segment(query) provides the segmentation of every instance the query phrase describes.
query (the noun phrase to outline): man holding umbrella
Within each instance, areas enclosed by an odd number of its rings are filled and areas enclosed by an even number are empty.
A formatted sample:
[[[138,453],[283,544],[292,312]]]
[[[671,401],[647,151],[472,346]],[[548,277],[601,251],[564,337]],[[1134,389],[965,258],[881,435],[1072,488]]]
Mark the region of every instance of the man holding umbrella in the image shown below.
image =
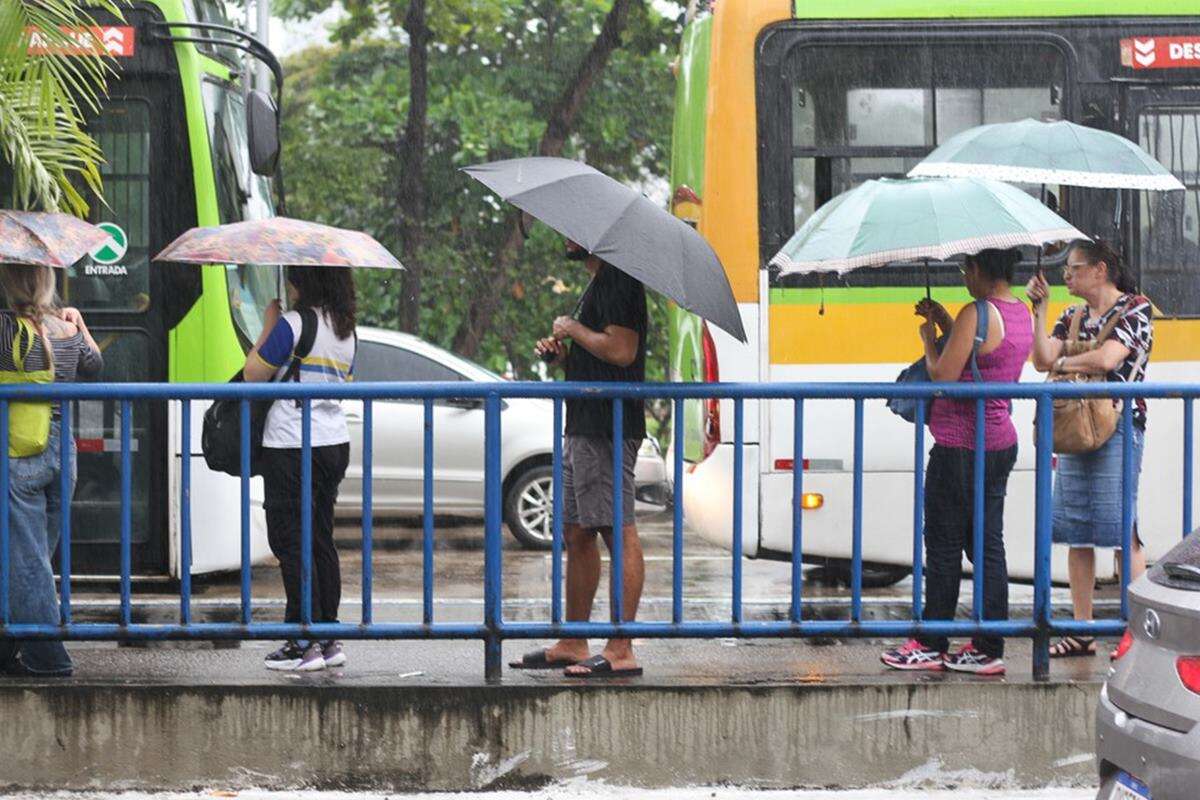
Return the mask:
[[[539,341],[536,351],[550,362],[564,365],[567,380],[644,382],[647,321],[645,289],[653,289],[744,343],[747,339],[736,301],[718,256],[698,232],[639,193],[581,162],[558,158],[537,157],[494,162],[465,168],[465,172],[504,199],[561,234],[567,241],[567,258],[582,261],[593,277],[574,315],[555,319],[551,336]],[[634,620],[644,580],[643,557],[634,519],[634,463],[646,429],[641,401],[623,400],[622,507],[622,530],[613,532],[613,404],[606,400],[568,400],[563,462],[564,536],[568,552],[567,592],[568,621],[588,620],[599,580],[601,563],[595,535],[602,535],[614,557],[614,583],[620,587],[621,621]],[[588,659],[584,640],[562,640],[551,647],[529,653],[509,666],[526,669],[566,668],[567,677],[626,677],[640,674],[628,639],[611,639],[601,654]]]
[[[564,540],[567,551],[567,620],[588,621],[600,579],[601,561],[596,536],[601,535],[612,554],[614,534],[622,537],[623,582],[621,603],[623,620],[635,619],[644,581],[644,559],[635,521],[634,470],[638,451],[646,433],[643,403],[639,400],[625,400],[623,416],[622,530],[616,534],[613,529],[613,404],[606,400],[567,399],[563,457]],[[566,258],[582,262],[592,277],[574,316],[561,316],[554,320],[552,334],[536,343],[537,355],[564,367],[566,381],[645,382],[645,338],[649,322],[643,284],[568,240]],[[547,649],[528,654],[512,667],[567,666],[568,677],[628,676],[640,674],[629,639],[611,639],[600,655],[589,658],[586,640],[564,639]]]

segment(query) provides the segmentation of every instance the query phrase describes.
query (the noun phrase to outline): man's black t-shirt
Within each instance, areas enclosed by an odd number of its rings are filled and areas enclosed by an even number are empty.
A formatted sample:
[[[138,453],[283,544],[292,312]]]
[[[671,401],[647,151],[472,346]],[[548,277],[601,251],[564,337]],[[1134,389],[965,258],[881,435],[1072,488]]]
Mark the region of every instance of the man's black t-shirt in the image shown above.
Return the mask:
[[[635,360],[627,368],[603,362],[576,342],[571,342],[565,364],[565,378],[570,381],[590,382],[599,381],[644,382],[648,319],[645,290],[641,283],[611,265],[604,264],[594,277],[579,309],[578,321],[592,330],[602,332],[610,325],[631,329],[639,335]],[[568,399],[566,403],[566,434],[612,438],[612,416],[611,401]],[[643,439],[646,434],[643,400],[631,399],[625,401],[623,418],[625,439]]]

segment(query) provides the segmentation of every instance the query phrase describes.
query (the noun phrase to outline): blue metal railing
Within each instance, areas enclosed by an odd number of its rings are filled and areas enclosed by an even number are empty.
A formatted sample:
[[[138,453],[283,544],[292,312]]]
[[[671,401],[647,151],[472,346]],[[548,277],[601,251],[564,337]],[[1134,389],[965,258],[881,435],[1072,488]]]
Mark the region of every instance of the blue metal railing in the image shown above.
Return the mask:
[[[1174,398],[1183,402],[1182,528],[1185,536],[1192,526],[1193,450],[1193,406],[1200,384],[597,384],[497,383],[255,384],[85,384],[0,386],[0,638],[87,639],[251,639],[274,638],[411,639],[479,639],[485,643],[485,673],[490,679],[499,675],[503,639],[638,637],[647,638],[972,636],[1032,637],[1034,676],[1047,677],[1049,637],[1063,634],[1118,635],[1125,627],[1134,511],[1132,496],[1132,399]],[[674,494],[671,621],[634,622],[622,618],[623,537],[612,536],[611,619],[608,623],[563,620],[562,439],[554,435],[551,614],[546,622],[506,621],[502,606],[502,538],[501,411],[503,398],[552,399],[555,431],[562,431],[564,401],[579,398],[613,402],[614,528],[621,527],[623,398],[671,400],[676,420],[682,420],[684,399],[731,399],[734,405],[730,620],[685,620],[683,612],[683,505],[679,495],[685,479],[682,447],[673,448]],[[864,620],[862,613],[865,402],[896,397],[922,399],[935,396],[974,401],[976,417],[973,550],[983,560],[983,413],[986,399],[1032,400],[1036,405],[1034,614],[1028,619],[984,620],[982,608],[984,568],[976,564],[971,620],[923,620],[924,404],[919,404],[914,436],[913,587],[911,620]],[[11,623],[9,598],[8,403],[22,399],[105,400],[120,404],[120,609],[118,622],[84,623],[72,621],[70,513],[61,518],[61,624]],[[1121,619],[1083,622],[1054,619],[1051,598],[1052,403],[1056,398],[1107,397],[1123,399],[1123,538]],[[249,401],[270,398],[298,399],[302,403],[301,623],[252,623],[249,466]],[[359,623],[312,623],[311,400],[350,399],[363,401],[362,612]],[[484,614],[479,623],[434,621],[433,486],[434,400],[452,398],[483,400],[485,485]],[[376,622],[373,617],[372,524],[373,400],[418,399],[424,406],[423,442],[422,613],[420,622]],[[191,611],[191,402],[221,398],[241,401],[241,613],[238,622],[194,621]],[[131,402],[176,400],[181,404],[180,537],[180,610],[177,624],[133,623],[131,596]],[[851,606],[848,620],[802,619],[802,592],[804,402],[810,400],[851,400],[854,409]],[[742,614],[742,570],[745,401],[790,399],[794,406],[794,438],[791,597],[787,620],[745,621]],[[68,488],[70,448],[61,448],[64,497]],[[62,430],[70,431],[71,403],[62,402]]]

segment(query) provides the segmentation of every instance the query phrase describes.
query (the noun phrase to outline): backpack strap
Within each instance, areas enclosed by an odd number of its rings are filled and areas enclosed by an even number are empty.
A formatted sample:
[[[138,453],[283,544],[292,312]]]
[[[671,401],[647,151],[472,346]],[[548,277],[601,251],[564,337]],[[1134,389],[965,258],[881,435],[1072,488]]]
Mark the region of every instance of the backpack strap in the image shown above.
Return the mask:
[[[279,382],[299,382],[302,359],[310,353],[317,333],[318,323],[316,312],[312,308],[303,307],[298,310],[302,325],[299,341],[293,351],[289,365],[287,370]],[[299,408],[301,403],[297,400],[295,404]]]
[[[970,365],[974,382],[979,383],[983,382],[977,363],[977,357],[980,349],[986,341],[988,336],[990,310],[988,301],[980,299],[974,302],[977,315],[976,329],[970,359]]]
[[[1111,315],[1099,332],[1095,340],[1095,346],[1100,347],[1112,333],[1115,329],[1133,301],[1132,296],[1116,310]]]

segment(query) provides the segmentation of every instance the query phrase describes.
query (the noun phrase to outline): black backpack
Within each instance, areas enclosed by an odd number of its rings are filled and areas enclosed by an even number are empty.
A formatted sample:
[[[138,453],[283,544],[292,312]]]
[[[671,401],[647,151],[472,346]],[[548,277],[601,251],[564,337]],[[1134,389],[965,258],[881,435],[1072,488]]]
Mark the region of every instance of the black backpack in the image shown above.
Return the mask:
[[[235,399],[215,400],[205,413],[202,428],[201,447],[206,464],[211,470],[235,476],[241,476],[240,401]],[[261,475],[261,459],[263,436],[268,413],[275,400],[251,400],[250,405],[250,450],[251,476]],[[289,366],[280,382],[299,381],[300,362],[312,349],[318,326],[316,314],[311,308],[300,308],[302,327],[300,339],[293,352]],[[229,382],[243,382],[243,375],[240,369]]]

